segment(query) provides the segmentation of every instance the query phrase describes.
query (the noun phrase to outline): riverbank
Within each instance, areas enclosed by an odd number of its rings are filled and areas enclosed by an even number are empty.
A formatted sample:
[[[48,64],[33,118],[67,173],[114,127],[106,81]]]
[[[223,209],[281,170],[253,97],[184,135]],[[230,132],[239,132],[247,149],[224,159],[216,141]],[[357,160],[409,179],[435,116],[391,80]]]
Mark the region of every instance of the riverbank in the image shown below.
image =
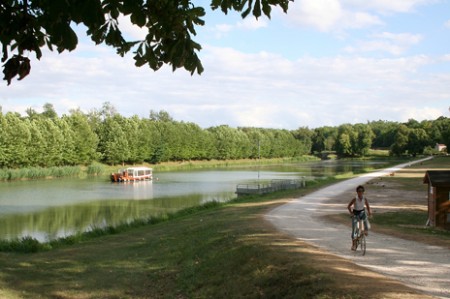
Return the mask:
[[[372,298],[428,298],[398,282],[366,269],[275,230],[271,224],[263,220],[265,214],[276,207],[303,196],[324,186],[319,184],[293,192],[277,193],[258,198],[242,199],[193,214],[184,215],[171,221],[133,228],[126,232],[102,236],[69,246],[34,254],[0,253],[0,297],[9,299],[24,298],[246,298],[357,298],[365,297]],[[366,286],[361,294],[361,285]]]
[[[87,166],[80,165],[76,166],[35,167],[11,168],[6,168],[0,169],[0,181],[30,180],[59,178],[68,177],[78,177],[99,176],[108,179],[111,173],[117,172],[118,169],[137,166],[135,165],[109,165],[95,162]],[[167,162],[156,164],[142,163],[138,165],[152,168],[155,172],[192,170],[195,169],[208,169],[247,166],[252,166],[257,167],[262,165],[266,165],[288,163],[294,163],[316,161],[320,161],[319,158],[312,156],[301,156],[303,157],[289,158],[259,159],[223,160],[193,161],[187,161]]]
[[[68,177],[86,177],[91,176],[104,177],[108,180],[110,174],[115,172],[119,169],[129,167],[133,167],[137,165],[109,165],[96,162],[89,165],[41,167],[4,168],[0,169],[0,181],[28,180],[45,179]],[[207,160],[175,161],[164,162],[156,164],[142,163],[138,165],[153,168],[154,172],[177,171],[200,169],[209,169],[248,166],[257,167],[276,164],[296,163],[320,161],[321,159],[312,155],[304,155],[304,156],[289,158],[255,159],[223,160]],[[357,158],[354,160],[374,160],[397,161],[405,158],[390,157],[387,151],[375,150],[370,150],[368,156]]]

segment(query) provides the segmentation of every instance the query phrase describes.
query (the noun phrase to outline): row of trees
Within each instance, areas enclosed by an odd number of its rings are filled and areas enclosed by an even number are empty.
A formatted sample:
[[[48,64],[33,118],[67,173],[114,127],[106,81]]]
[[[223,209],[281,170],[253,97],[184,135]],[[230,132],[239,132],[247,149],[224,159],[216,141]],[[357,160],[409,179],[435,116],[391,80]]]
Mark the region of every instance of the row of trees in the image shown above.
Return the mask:
[[[440,117],[435,120],[425,120],[421,122],[411,119],[407,122],[403,123],[384,121],[375,121],[364,124],[344,124],[337,127],[323,127],[314,129],[312,152],[334,151],[341,156],[362,156],[366,154],[369,148],[389,149],[391,155],[398,156],[405,155],[432,154],[436,144],[438,143],[450,145],[450,118]]]
[[[365,156],[370,148],[389,148],[392,155],[419,154],[434,147],[436,143],[450,144],[450,119],[443,117],[436,120],[419,122],[412,120],[406,123],[379,121],[362,124],[346,124],[336,127],[323,127],[312,129],[304,127],[294,130],[255,128],[234,128],[224,125],[204,129],[193,123],[176,121],[165,111],[156,112],[151,111],[148,118],[121,116],[110,103],[105,103],[101,109],[85,113],[79,110],[70,111],[68,115],[58,116],[51,104],[46,104],[42,113],[38,113],[32,109],[27,110],[26,116],[10,112],[5,113],[0,112],[0,167],[9,168],[39,166],[43,167],[90,164],[95,161],[111,164],[174,161],[192,160],[264,158],[293,157],[327,151],[334,151],[340,156]]]

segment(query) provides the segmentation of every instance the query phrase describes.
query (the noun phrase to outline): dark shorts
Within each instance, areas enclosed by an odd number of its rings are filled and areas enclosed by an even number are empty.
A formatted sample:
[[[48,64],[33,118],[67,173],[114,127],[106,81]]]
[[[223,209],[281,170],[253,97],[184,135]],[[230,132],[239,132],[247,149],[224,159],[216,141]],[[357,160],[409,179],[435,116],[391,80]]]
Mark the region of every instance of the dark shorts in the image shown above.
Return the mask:
[[[365,212],[365,210],[353,210],[353,214],[359,219],[364,219],[366,215]]]

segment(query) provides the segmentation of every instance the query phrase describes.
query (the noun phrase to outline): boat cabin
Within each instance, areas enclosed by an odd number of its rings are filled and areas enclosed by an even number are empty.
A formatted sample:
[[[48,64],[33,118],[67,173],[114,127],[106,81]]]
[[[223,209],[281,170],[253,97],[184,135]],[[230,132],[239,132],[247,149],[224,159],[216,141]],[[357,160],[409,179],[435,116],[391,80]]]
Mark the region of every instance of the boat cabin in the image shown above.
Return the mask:
[[[428,184],[428,220],[427,225],[435,227],[440,227],[450,229],[450,170],[440,171],[430,171],[432,170],[426,172],[423,182],[424,184]]]
[[[131,167],[129,168],[117,170],[119,171],[111,174],[111,181],[116,182],[141,181],[139,180],[152,180],[152,168],[144,167]]]

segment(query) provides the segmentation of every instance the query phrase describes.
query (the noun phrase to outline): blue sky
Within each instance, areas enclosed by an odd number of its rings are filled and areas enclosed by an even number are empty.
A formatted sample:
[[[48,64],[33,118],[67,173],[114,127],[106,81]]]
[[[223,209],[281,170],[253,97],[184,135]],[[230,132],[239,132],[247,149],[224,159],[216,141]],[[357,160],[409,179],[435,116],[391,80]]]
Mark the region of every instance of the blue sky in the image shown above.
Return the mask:
[[[115,54],[115,50],[102,46],[96,46],[83,36],[83,29],[79,27],[80,43],[75,51],[61,54],[46,52],[40,61],[32,60],[32,73],[22,81],[14,80],[10,86],[0,85],[0,104],[4,112],[15,111],[24,115],[27,107],[40,111],[45,103],[52,103],[59,115],[69,113],[70,109],[79,108],[86,112],[101,108],[103,103],[110,102],[121,115],[148,117],[150,111],[165,110],[176,120],[196,123],[205,128],[225,124],[235,127],[244,126],[291,129],[306,127],[336,126],[346,123],[364,123],[377,120],[404,122],[411,118],[421,121],[450,115],[450,0],[295,0],[286,14],[274,7],[271,20],[262,17],[257,21],[253,18],[241,19],[238,13],[232,12],[226,15],[219,11],[207,11],[206,25],[197,29],[196,41],[204,47],[199,54],[206,71],[200,76],[190,74],[182,69],[172,72],[169,65],[156,72],[147,67],[135,68],[131,54],[123,58]],[[120,28],[132,37],[139,37],[143,33],[130,27],[124,18]],[[208,8],[210,1],[200,0],[193,3]]]

